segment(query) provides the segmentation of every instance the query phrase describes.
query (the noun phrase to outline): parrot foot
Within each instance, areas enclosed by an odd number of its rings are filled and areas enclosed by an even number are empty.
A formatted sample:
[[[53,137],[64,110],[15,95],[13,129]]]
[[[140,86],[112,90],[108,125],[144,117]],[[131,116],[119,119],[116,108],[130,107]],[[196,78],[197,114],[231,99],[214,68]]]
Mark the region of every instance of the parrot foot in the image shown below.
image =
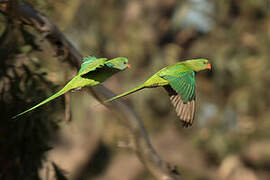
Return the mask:
[[[73,92],[73,93],[81,90],[83,88],[81,87],[77,87],[79,88],[72,89],[71,92]]]

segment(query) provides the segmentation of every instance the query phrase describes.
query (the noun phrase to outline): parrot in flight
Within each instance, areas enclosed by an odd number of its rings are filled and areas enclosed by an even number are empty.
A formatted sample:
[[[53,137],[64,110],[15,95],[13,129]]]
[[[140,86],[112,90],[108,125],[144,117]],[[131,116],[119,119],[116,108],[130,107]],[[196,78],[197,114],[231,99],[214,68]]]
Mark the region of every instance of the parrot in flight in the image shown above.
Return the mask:
[[[83,58],[83,62],[79,71],[77,75],[71,80],[60,90],[59,91],[43,101],[31,108],[19,114],[12,117],[12,119],[14,119],[28,112],[33,110],[46,103],[64,94],[69,91],[87,86],[94,86],[99,84],[105,81],[105,80],[113,75],[118,72],[124,70],[128,67],[130,67],[130,64],[128,64],[128,59],[124,57],[119,57],[109,60],[106,59],[108,58],[98,58],[91,56]]]
[[[182,122],[184,127],[190,127],[193,123],[195,112],[195,72],[202,71],[202,70],[211,69],[211,65],[207,59],[192,59],[188,60],[176,63],[176,64],[168,66],[162,69],[153,75],[142,84],[131,90],[123,93],[119,95],[104,101],[104,103],[107,103],[122,97],[126,96],[142,89],[147,88],[164,87],[168,93],[170,97],[171,102],[176,110],[177,115]]]

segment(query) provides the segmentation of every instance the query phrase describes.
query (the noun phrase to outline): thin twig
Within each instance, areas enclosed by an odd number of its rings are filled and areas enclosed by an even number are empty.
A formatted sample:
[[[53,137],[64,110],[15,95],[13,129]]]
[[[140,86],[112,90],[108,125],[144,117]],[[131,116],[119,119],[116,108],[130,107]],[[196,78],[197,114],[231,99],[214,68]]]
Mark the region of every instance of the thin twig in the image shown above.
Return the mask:
[[[141,161],[145,166],[157,179],[168,180],[180,179],[180,176],[168,163],[161,159],[152,146],[149,139],[146,131],[142,122],[142,121],[135,111],[122,101],[118,100],[113,102],[108,105],[110,109],[118,113],[115,113],[123,122],[128,128],[132,134],[135,147],[134,150]],[[9,1],[10,4],[17,4],[17,7],[13,7],[16,11],[16,17],[12,16],[12,18],[8,12],[3,13],[10,18],[17,19],[23,24],[32,26],[36,30],[47,40],[51,43],[58,57],[63,59],[69,62],[71,66],[79,69],[82,61],[82,56],[72,45],[63,34],[59,31],[57,27],[53,24],[42,14],[30,7],[24,4],[10,3],[15,0]],[[89,89],[91,92],[101,103],[103,99],[108,98],[114,95],[111,91],[101,85]]]
[[[72,118],[71,117],[71,112],[70,97],[70,93],[67,93],[63,96],[65,96],[65,122],[69,123],[70,122]]]

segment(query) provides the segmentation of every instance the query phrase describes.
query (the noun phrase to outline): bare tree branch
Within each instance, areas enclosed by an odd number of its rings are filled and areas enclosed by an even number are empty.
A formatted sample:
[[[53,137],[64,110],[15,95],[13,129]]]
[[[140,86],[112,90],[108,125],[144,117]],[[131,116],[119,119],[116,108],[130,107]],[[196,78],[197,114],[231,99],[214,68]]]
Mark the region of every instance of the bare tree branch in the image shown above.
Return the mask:
[[[114,111],[128,128],[132,135],[135,146],[134,150],[141,161],[150,172],[158,179],[167,180],[180,179],[180,176],[168,163],[161,159],[152,146],[149,139],[141,119],[140,118],[133,109],[132,109],[122,101],[118,100],[111,103],[107,106]],[[7,0],[4,2],[8,2],[8,7],[13,7],[13,11],[9,11],[11,8],[6,8],[6,5],[1,6],[1,0],[0,1],[0,11],[9,18],[15,19],[21,23],[32,26],[36,30],[47,40],[51,43],[58,57],[69,62],[71,66],[79,69],[82,60],[82,56],[72,45],[67,39],[59,30],[56,26],[49,21],[45,16],[27,5],[14,2],[16,0]],[[89,89],[91,92],[101,103],[103,99],[108,98],[114,95],[111,91],[101,85]],[[17,14],[14,17],[14,11]]]

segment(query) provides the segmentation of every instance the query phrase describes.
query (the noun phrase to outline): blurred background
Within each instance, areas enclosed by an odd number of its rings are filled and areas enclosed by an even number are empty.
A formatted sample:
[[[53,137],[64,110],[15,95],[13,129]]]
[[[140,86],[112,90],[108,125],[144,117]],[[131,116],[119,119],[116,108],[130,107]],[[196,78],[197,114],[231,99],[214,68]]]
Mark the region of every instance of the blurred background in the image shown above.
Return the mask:
[[[197,180],[219,179],[224,180],[270,180],[270,120],[270,95],[269,91],[270,83],[270,60],[270,0],[165,0],[57,0],[26,0],[24,1],[50,18],[84,56],[89,55],[112,58],[119,56],[128,57],[133,67],[112,77],[103,84],[117,94],[135,87],[163,67],[186,59],[202,57],[210,59],[213,65],[213,72],[201,72],[196,75],[197,87],[197,107],[195,123],[191,128],[184,129],[179,122],[165,90],[161,88],[147,89],[124,98],[126,102],[132,106],[141,117],[148,132],[152,143],[158,154],[165,160],[176,166],[181,173],[182,179]],[[98,103],[86,90],[70,94],[70,104],[65,105],[64,96],[26,115],[15,122],[10,122],[10,117],[34,105],[54,93],[76,74],[76,69],[72,69],[67,62],[58,60],[48,42],[30,27],[15,24],[0,15],[0,153],[0,179],[55,179],[54,173],[73,179],[120,180],[154,179],[128,147],[130,134],[111,112]],[[72,122],[65,121],[65,111],[71,105]]]

